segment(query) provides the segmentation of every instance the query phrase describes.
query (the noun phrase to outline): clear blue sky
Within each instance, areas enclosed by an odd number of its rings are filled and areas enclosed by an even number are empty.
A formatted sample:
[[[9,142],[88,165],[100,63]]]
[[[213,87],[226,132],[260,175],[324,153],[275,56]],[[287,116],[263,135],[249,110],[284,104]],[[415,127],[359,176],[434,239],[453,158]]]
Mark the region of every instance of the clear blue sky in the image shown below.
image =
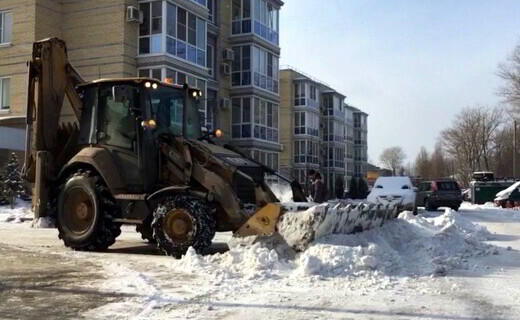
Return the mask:
[[[347,102],[369,113],[369,158],[378,164],[380,152],[385,148],[396,145],[402,146],[408,157],[407,161],[413,162],[421,146],[432,149],[441,130],[450,124],[456,114],[464,107],[479,104],[494,106],[501,102],[496,93],[502,82],[497,75],[497,65],[506,59],[520,40],[520,0],[286,0],[281,12],[281,64],[289,64],[329,84],[347,96]]]

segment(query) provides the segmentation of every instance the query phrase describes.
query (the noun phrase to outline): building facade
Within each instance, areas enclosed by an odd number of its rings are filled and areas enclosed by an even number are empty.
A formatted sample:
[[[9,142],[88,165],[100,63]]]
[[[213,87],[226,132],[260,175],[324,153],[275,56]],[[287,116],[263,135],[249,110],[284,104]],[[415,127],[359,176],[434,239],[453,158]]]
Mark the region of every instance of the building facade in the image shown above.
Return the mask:
[[[348,105],[344,101],[346,97],[329,86],[300,71],[293,68],[288,68],[280,70],[280,86],[281,90],[280,113],[281,141],[283,148],[280,160],[280,172],[297,180],[308,188],[310,187],[310,182],[307,178],[307,171],[311,169],[318,170],[322,175],[331,195],[334,196],[340,180],[345,188],[352,177],[361,175],[361,170],[355,172],[356,165],[355,156],[355,115],[361,113],[365,116],[365,132],[364,136],[366,139],[366,113]],[[364,143],[366,158],[366,150],[367,142],[365,138]]]
[[[368,125],[368,114],[358,109],[354,108],[353,117],[354,115],[354,162],[353,160],[354,168],[354,177],[366,177],[368,155],[367,154],[368,145],[367,141]]]
[[[168,78],[179,84],[187,83],[202,90],[205,96],[199,110],[206,126],[223,129],[223,142],[230,142],[247,150],[253,157],[277,170],[281,148],[279,137],[279,11],[284,3],[278,0],[91,0],[87,1],[67,0],[1,0],[0,5],[0,118],[2,135],[11,137],[0,148],[6,150],[23,150],[24,124],[27,94],[27,76],[26,61],[30,59],[33,41],[50,37],[59,37],[66,41],[70,60],[84,79],[110,78],[142,76],[164,80]]]

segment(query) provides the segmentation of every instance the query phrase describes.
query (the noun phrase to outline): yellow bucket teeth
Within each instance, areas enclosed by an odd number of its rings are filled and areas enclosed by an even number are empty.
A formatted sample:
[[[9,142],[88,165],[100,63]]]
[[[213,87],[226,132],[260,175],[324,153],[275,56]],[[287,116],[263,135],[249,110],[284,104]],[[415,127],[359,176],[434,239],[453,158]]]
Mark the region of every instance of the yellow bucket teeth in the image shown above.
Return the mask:
[[[269,203],[256,212],[249,220],[236,231],[234,235],[240,237],[244,237],[258,235],[265,235],[263,236],[272,235],[276,230],[276,225],[282,210],[280,205],[273,203]]]

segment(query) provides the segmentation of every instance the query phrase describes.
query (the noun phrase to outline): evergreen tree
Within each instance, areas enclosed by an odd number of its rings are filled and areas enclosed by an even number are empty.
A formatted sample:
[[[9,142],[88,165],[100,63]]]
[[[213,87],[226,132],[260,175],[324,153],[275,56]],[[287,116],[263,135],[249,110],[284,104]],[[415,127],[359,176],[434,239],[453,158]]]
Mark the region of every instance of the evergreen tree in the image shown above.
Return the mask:
[[[364,178],[360,178],[358,182],[358,195],[359,199],[365,199],[367,196],[369,192],[368,191],[368,186]]]
[[[355,177],[353,177],[350,182],[349,189],[349,197],[352,199],[357,199],[358,197],[358,187],[357,182]]]
[[[10,203],[12,210],[16,203],[16,199],[24,190],[20,172],[18,159],[13,152],[10,156],[9,161],[5,165],[3,170],[2,181],[2,194],[5,199]]]
[[[337,177],[335,183],[335,194],[336,198],[341,199],[343,198],[344,192],[344,185],[343,178]]]

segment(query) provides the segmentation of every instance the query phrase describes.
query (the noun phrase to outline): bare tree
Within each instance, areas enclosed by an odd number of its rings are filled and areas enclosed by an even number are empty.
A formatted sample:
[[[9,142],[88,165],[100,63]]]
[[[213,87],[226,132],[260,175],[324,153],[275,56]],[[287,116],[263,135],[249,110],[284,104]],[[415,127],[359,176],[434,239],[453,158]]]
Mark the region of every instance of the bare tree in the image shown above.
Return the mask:
[[[380,156],[380,160],[388,169],[392,170],[393,175],[395,176],[399,168],[402,167],[404,160],[407,157],[401,147],[395,146],[397,147],[393,147],[385,149]]]
[[[430,156],[428,152],[425,147],[421,147],[420,151],[416,158],[415,163],[415,170],[417,175],[425,179],[430,179]]]
[[[500,93],[505,99],[505,102],[509,103],[513,108],[516,114],[520,114],[520,42],[516,47],[511,55],[506,62],[499,65],[499,76],[506,81],[505,85],[501,88]]]
[[[431,155],[430,161],[431,163],[431,172],[432,178],[442,178],[447,177],[453,174],[453,162],[448,159],[442,147],[441,143],[436,143],[434,151]]]
[[[440,141],[447,154],[453,158],[457,164],[458,170],[456,173],[464,184],[468,184],[472,173],[479,170],[488,170],[492,167],[491,160],[496,147],[495,138],[503,121],[503,111],[499,108],[492,109],[480,106],[472,108],[467,108],[462,110],[450,127],[442,132]]]

